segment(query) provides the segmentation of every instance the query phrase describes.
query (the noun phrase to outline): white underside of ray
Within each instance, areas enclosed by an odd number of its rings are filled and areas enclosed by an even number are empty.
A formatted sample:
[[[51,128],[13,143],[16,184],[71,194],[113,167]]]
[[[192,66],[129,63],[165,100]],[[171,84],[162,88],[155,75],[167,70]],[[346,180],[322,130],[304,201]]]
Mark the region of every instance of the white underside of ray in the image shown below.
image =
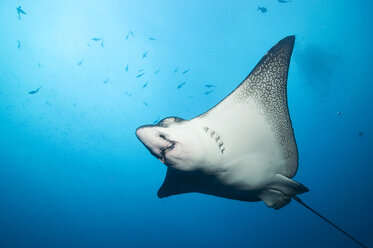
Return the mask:
[[[164,159],[165,164],[169,166],[166,178],[159,192],[159,197],[191,192],[199,192],[234,199],[249,201],[263,200],[268,206],[278,209],[286,205],[290,200],[290,196],[309,191],[306,187],[288,178],[295,175],[298,163],[296,144],[288,113],[286,97],[286,81],[289,63],[295,37],[287,37],[281,41],[266,54],[246,79],[225,99],[207,112],[189,121],[181,121],[174,118],[168,118],[154,126],[147,125],[137,130],[138,137],[156,157]],[[166,141],[169,146],[161,145]]]
[[[203,115],[192,120],[192,125],[201,130],[204,142],[206,142],[208,167],[212,170],[223,171],[218,176],[225,184],[234,186],[238,189],[247,190],[251,190],[263,186],[270,177],[279,172],[279,168],[283,165],[283,159],[280,146],[278,143],[271,127],[266,120],[262,109],[257,105],[253,99],[248,99],[243,103],[237,103],[231,100],[233,97],[228,97],[217,106],[209,111],[207,115]],[[222,153],[214,139],[219,136],[223,143],[224,151]],[[207,132],[202,128],[209,127]],[[213,132],[213,136],[211,138],[211,132]]]

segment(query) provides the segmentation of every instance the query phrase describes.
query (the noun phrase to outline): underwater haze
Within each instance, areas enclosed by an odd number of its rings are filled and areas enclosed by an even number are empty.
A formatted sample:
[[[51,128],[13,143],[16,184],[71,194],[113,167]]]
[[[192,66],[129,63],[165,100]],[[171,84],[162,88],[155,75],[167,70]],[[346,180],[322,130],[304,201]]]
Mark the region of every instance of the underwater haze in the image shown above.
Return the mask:
[[[371,29],[373,5],[370,1],[333,0],[329,1],[311,0],[189,1],[130,1],[108,0],[20,1],[0,0],[0,180],[0,248],[131,247],[264,247],[359,247],[353,241],[295,201],[279,210],[270,209],[262,202],[244,202],[195,193],[185,194],[159,199],[156,194],[165,177],[167,167],[152,156],[135,135],[136,127],[154,123],[170,115],[190,119],[206,111],[223,99],[247,76],[266,52],[281,39],[289,35],[296,37],[288,78],[288,104],[299,152],[299,168],[294,180],[301,182],[311,190],[299,196],[303,201],[331,220],[368,247],[372,247],[373,161],[372,69],[373,41]]]

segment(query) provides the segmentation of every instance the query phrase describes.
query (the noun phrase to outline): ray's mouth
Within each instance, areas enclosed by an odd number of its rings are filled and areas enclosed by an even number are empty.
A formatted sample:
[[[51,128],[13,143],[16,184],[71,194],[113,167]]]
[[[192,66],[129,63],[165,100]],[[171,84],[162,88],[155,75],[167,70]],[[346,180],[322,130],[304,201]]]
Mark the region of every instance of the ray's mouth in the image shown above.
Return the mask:
[[[176,142],[174,141],[169,140],[164,137],[161,138],[163,138],[169,142],[170,142],[170,145],[166,147],[161,147],[160,150],[160,156],[156,155],[154,156],[156,157],[163,163],[167,165],[166,154],[167,152],[172,150],[172,148],[173,150],[176,144]]]
[[[141,126],[143,127],[139,127],[136,131],[136,135],[137,137],[149,151],[152,155],[158,159],[167,166],[169,164],[166,157],[167,153],[175,148],[177,142],[170,139],[168,135],[157,130],[153,128],[150,128],[153,126]]]

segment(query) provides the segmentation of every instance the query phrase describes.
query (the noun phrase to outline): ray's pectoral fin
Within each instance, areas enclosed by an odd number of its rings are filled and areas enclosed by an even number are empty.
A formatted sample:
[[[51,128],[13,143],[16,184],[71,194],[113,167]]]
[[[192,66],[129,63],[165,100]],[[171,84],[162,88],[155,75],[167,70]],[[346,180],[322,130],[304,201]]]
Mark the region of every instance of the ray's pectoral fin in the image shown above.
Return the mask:
[[[283,207],[289,203],[291,199],[291,196],[304,193],[309,191],[308,188],[301,184],[284,176],[280,174],[276,174],[272,179],[270,184],[267,185],[264,190],[262,190],[258,197],[263,201],[264,201],[267,206],[275,209],[279,209]]]
[[[206,183],[214,179],[212,177],[199,172],[186,172],[175,169],[168,167],[165,179],[162,185],[158,191],[158,197],[161,198],[180,194],[200,191],[206,188]]]
[[[273,176],[272,180],[272,184],[269,185],[268,188],[272,188],[278,190],[287,195],[292,195],[301,194],[309,191],[309,189],[302,184],[295,181],[284,176],[280,174],[277,174]]]
[[[168,167],[167,172],[164,181],[157,194],[159,198],[162,198],[174,195],[181,194],[187,192],[186,187],[188,186],[185,181],[185,179],[182,172]]]
[[[289,203],[291,199],[290,196],[286,195],[281,192],[277,190],[271,189],[264,189],[266,190],[262,190],[261,192],[258,196],[267,206],[275,209],[279,209],[285,206]]]

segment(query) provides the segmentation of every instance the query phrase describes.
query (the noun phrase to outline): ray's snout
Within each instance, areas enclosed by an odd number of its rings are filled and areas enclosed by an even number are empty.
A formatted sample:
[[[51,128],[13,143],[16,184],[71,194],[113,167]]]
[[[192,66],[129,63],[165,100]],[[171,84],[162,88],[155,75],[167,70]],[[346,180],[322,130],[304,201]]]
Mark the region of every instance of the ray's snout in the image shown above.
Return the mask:
[[[144,126],[140,126],[140,127],[136,129],[136,135],[139,140],[149,149],[152,146],[154,146],[155,141],[157,134],[157,132],[154,126],[146,125]]]
[[[138,138],[151,153],[154,157],[160,158],[164,156],[164,151],[166,148],[171,146],[171,142],[166,140],[162,138],[160,133],[155,126],[147,125],[149,126],[142,126],[136,129],[136,135]]]
[[[155,129],[150,126],[142,126],[136,129],[136,135],[137,137],[143,144],[154,156],[159,157],[160,157],[160,153],[155,151],[154,151],[156,146],[155,137],[156,136]]]
[[[136,130],[136,135],[138,139],[142,142],[144,141],[142,140],[146,137],[147,131],[146,129],[148,129],[144,126],[140,126],[142,127],[138,127]]]

